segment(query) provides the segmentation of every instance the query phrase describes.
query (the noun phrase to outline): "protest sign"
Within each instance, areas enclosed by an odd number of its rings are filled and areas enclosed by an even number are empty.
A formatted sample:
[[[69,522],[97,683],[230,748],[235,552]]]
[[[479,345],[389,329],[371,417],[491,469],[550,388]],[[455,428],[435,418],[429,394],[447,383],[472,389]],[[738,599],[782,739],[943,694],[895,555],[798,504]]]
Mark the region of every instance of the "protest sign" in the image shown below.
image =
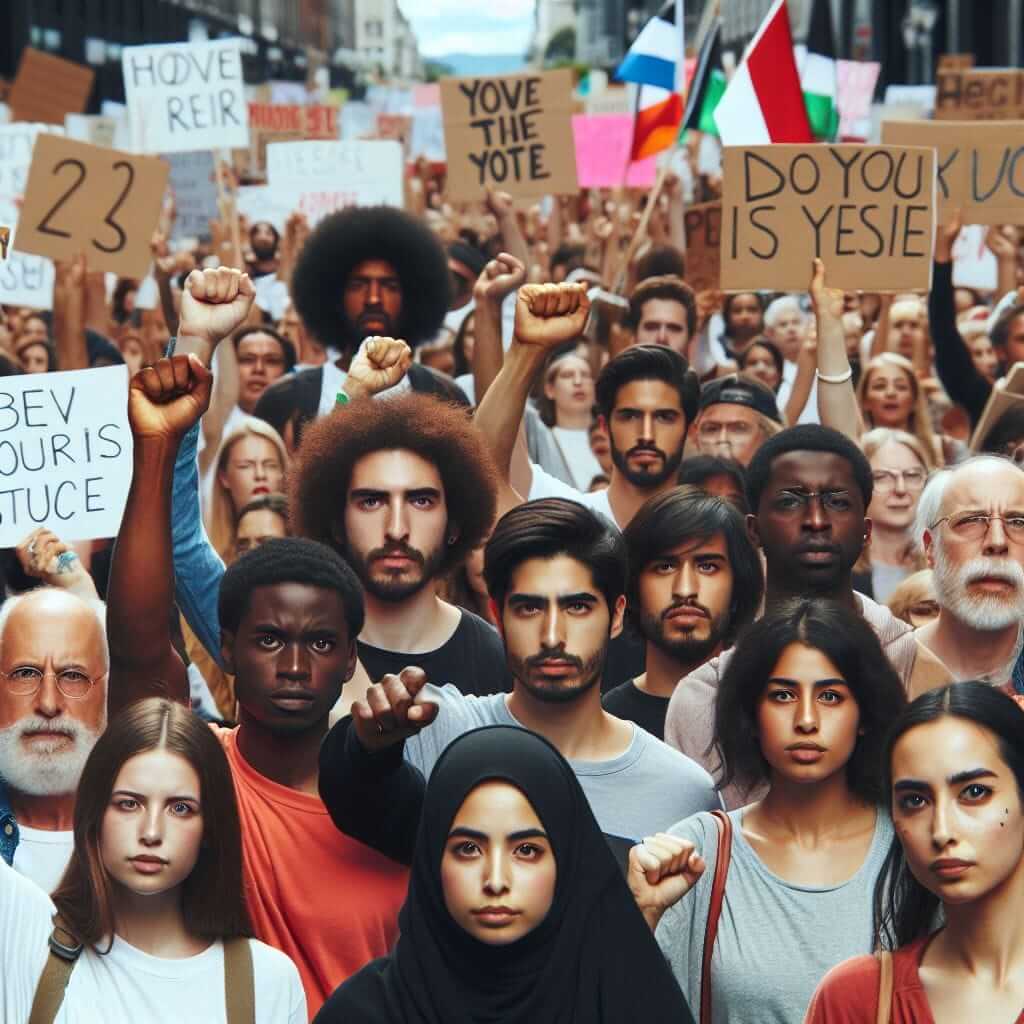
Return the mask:
[[[308,105],[256,103],[251,102],[247,105],[250,129],[249,174],[253,176],[263,176],[266,172],[266,147],[272,143],[310,139],[335,140],[339,139],[339,107],[317,104]]]
[[[294,200],[293,208],[305,214],[312,226],[328,214],[350,206],[390,205],[399,207],[403,205],[403,175],[404,165],[401,146],[394,141],[306,141],[274,144],[267,147],[268,182],[275,194],[291,194]]]
[[[720,287],[721,271],[720,258],[722,206],[718,201],[686,207],[684,215],[684,223],[686,243],[685,262],[685,280],[695,291],[716,290]]]
[[[94,71],[90,68],[32,48],[27,46],[23,52],[17,75],[11,87],[8,100],[14,121],[34,121],[63,125],[66,113],[81,113],[87,105],[93,87]]]
[[[1024,224],[1024,122],[887,121],[882,124],[882,143],[933,147],[937,149],[937,179],[940,216],[945,217],[960,208],[964,224]]]
[[[1009,120],[1024,119],[1024,71],[1005,69],[969,69],[965,70],[941,70],[936,76],[935,120]]]
[[[836,69],[837,91],[836,102],[840,117],[839,134],[843,140],[866,140],[870,132],[871,105],[881,68],[881,63],[838,60]]]
[[[273,225],[283,235],[288,218],[294,210],[295,196],[283,189],[276,191],[267,185],[251,185],[238,188],[235,201],[238,214],[247,218],[249,222],[266,221]]]
[[[977,289],[981,291],[994,291],[998,282],[998,265],[995,256],[984,243],[988,228],[979,224],[967,224],[962,228],[953,248],[953,287],[965,287]]]
[[[938,55],[937,64],[937,70],[941,71],[948,70],[966,70],[974,67],[974,57],[973,53],[946,53]]]
[[[619,187],[624,184],[630,187],[649,188],[653,185],[656,174],[657,156],[633,163],[630,162],[633,133],[633,119],[631,115],[573,115],[572,123],[579,188],[604,187]]]
[[[11,240],[7,249],[7,256],[0,266],[0,304],[26,307],[37,310],[52,310],[55,273],[54,263],[48,259],[15,251]]]
[[[168,154],[165,158],[170,168],[168,182],[174,194],[176,213],[172,234],[173,239],[186,238],[208,239],[210,235],[210,220],[219,218],[213,154],[207,150],[191,153]]]
[[[520,196],[576,193],[577,183],[571,120],[573,111],[572,74],[567,68],[555,71],[488,78],[450,78],[440,80],[448,161],[447,192],[462,199],[483,196],[489,186]]]
[[[442,110],[436,106],[425,106],[414,110],[408,152],[409,159],[424,157],[428,160],[438,162],[445,161],[446,156]]]
[[[118,366],[77,371],[6,377],[0,390],[0,547],[15,547],[34,528],[45,525],[66,541],[112,537],[118,531],[132,475],[132,439],[127,417],[128,368]]]
[[[117,122],[116,118],[99,115],[67,114],[64,120],[65,136],[70,139],[108,148],[114,148],[117,131]]]
[[[221,148],[245,148],[249,145],[248,124],[239,39],[201,43],[183,43],[128,47],[122,50],[122,65],[133,150],[142,153],[166,153]]]
[[[54,126],[19,122],[0,126],[0,201],[9,201],[20,198],[24,193],[36,138],[40,132],[62,134],[63,130]]]
[[[632,118],[635,106],[635,88],[625,85],[610,86],[601,92],[589,94],[585,97],[585,107],[587,115],[627,115]]]
[[[725,147],[723,160],[722,289],[806,291],[815,255],[825,262],[829,284],[842,289],[887,292],[930,288],[935,220],[935,150],[921,147],[834,145],[774,145],[749,147]]]
[[[151,259],[150,244],[152,233],[157,224],[169,169],[163,160],[132,155],[42,133],[36,141],[15,242],[16,250],[65,261],[84,251],[90,270],[108,270],[121,276],[142,277],[146,272]]]
[[[936,85],[889,84],[886,88],[884,99],[885,105],[912,105],[921,110],[922,116],[931,114],[935,110]]]

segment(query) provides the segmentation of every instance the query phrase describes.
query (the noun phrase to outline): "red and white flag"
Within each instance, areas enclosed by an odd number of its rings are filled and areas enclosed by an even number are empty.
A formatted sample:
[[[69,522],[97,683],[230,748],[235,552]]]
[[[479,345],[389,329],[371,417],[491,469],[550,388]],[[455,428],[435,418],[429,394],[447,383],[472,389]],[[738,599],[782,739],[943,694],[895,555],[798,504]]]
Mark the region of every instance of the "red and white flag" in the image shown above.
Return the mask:
[[[796,66],[791,29],[785,0],[776,0],[748,47],[740,65],[731,79],[713,115],[723,144],[729,146],[813,142],[799,74]]]

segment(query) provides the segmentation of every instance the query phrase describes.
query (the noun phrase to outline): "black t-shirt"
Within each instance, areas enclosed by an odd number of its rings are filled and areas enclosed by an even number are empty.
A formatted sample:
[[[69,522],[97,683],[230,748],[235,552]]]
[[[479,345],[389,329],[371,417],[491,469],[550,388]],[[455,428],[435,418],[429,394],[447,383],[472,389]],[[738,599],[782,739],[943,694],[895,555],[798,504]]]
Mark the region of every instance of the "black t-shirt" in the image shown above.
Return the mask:
[[[606,711],[620,718],[634,722],[660,740],[664,740],[665,721],[670,698],[652,695],[638,689],[632,679],[608,692],[602,697],[602,705]]]
[[[628,621],[620,635],[609,642],[601,683],[601,691],[605,694],[645,672],[646,642]]]
[[[386,651],[357,640],[358,655],[372,682],[376,683],[386,674],[397,674],[407,667],[415,666],[424,670],[429,681],[439,686],[452,682],[463,694],[481,696],[501,692],[508,692],[511,688],[503,644],[496,630],[476,615],[463,609],[460,623],[450,638],[440,647],[430,652],[414,653]]]

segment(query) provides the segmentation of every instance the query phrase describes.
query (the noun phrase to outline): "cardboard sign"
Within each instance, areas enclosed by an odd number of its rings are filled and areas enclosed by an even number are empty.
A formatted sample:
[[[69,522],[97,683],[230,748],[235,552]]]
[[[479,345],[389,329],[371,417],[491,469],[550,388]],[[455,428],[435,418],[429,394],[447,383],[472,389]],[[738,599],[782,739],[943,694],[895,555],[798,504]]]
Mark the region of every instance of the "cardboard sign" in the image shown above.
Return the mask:
[[[218,199],[213,154],[207,151],[168,154],[166,158],[169,168],[169,185],[174,194],[176,213],[172,234],[173,239],[188,238],[208,239],[210,235],[210,220],[219,218]]]
[[[882,124],[882,142],[888,144],[935,146],[938,152],[937,179],[940,216],[944,218],[959,207],[964,224],[1024,224],[1024,122],[999,122],[993,123],[934,121],[890,121]]]
[[[41,133],[36,142],[15,243],[17,250],[60,260],[69,260],[84,251],[90,269],[111,271],[121,276],[144,277],[151,259],[150,244],[152,233],[157,224],[168,175],[168,164],[158,159],[135,156]]]
[[[974,67],[974,53],[947,53],[945,54],[940,54],[937,60],[937,71],[952,70],[967,70]]]
[[[723,164],[722,289],[806,291],[815,255],[824,261],[830,286],[851,290],[887,292],[930,288],[936,211],[935,150],[919,147],[833,145],[725,147]]]
[[[13,547],[38,526],[47,526],[66,541],[114,537],[119,528],[132,475],[132,439],[127,417],[128,368],[120,366],[77,371],[6,377],[0,387],[0,546]]]
[[[178,152],[220,148],[246,148],[249,144],[248,117],[245,98],[239,39],[201,43],[187,43],[126,47],[122,52],[122,65],[133,150],[142,153]]]
[[[684,223],[686,243],[685,262],[685,280],[695,292],[720,289],[721,265],[720,259],[722,210],[720,201],[716,201],[687,207],[684,214]]]
[[[29,47],[24,50],[16,78],[11,88],[8,100],[14,121],[34,121],[63,125],[66,113],[81,113],[88,103],[95,75],[91,68],[64,59]]]
[[[400,144],[392,141],[343,142],[339,141],[308,141],[272,144],[267,149],[268,182],[275,194],[291,194],[294,200],[292,208],[305,214],[312,226],[328,214],[350,206],[390,205],[399,207],[403,206],[403,157]]]
[[[1024,120],[1024,71],[993,69],[938,71],[936,78],[935,120]]]
[[[440,81],[448,159],[447,192],[461,199],[482,197],[489,186],[520,196],[576,193],[578,189],[571,119],[573,111],[572,74],[567,68],[549,72],[488,78],[451,78]]]
[[[23,196],[28,179],[29,168],[36,139],[40,132],[63,134],[62,129],[42,124],[19,123],[0,125],[0,202],[9,202]]]
[[[602,187],[620,187],[624,184],[629,187],[648,188],[653,185],[656,174],[657,156],[633,163],[630,160],[633,132],[633,118],[629,115],[573,115],[572,122],[579,188]]]

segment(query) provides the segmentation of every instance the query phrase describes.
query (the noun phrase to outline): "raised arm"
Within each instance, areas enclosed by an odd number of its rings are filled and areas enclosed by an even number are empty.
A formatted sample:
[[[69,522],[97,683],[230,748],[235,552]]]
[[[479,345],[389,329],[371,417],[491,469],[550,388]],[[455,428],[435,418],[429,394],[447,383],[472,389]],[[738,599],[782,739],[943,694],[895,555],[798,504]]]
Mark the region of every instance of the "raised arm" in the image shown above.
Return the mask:
[[[487,208],[496,217],[503,250],[509,254],[525,268],[529,263],[530,258],[527,243],[517,219],[512,197],[507,193],[488,189],[487,195]]]
[[[997,301],[1017,287],[1017,243],[1005,233],[1007,229],[1001,226],[989,226],[985,239],[985,245],[995,256],[997,263],[997,286],[995,300]],[[1016,232],[1016,228],[1010,226],[1009,231]]]
[[[825,267],[823,261],[815,259],[810,291],[817,324],[817,372],[819,385],[817,391],[819,417],[821,424],[838,430],[855,441],[859,440],[862,425],[852,381],[852,372],[846,351],[845,336],[842,321],[844,298],[842,290],[827,287],[825,281]]]
[[[502,252],[485,266],[474,285],[474,324],[475,340],[472,359],[476,403],[480,404],[502,367],[504,356],[502,337],[502,306],[506,297],[524,284],[526,276],[525,263],[508,252]]]

